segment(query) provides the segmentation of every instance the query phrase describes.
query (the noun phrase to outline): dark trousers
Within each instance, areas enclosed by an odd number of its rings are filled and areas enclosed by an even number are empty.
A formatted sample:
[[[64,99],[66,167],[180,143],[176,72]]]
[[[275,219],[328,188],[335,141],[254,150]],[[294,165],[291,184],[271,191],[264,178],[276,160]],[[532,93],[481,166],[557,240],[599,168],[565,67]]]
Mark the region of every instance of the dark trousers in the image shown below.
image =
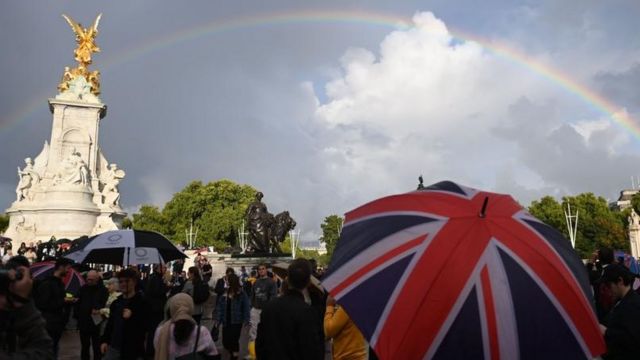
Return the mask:
[[[155,351],[154,344],[154,338],[157,327],[162,322],[163,318],[162,313],[154,314],[149,321],[149,326],[147,334],[146,343],[146,348],[145,350],[146,358],[153,359]]]
[[[80,330],[81,352],[81,360],[90,360],[90,354],[91,348],[93,351],[93,359],[97,360],[101,359],[100,342],[100,334],[99,327],[95,327],[94,329],[88,330]]]
[[[47,329],[47,331],[52,340],[53,344],[54,359],[58,359],[59,346],[59,342],[61,338],[63,331],[63,329]]]

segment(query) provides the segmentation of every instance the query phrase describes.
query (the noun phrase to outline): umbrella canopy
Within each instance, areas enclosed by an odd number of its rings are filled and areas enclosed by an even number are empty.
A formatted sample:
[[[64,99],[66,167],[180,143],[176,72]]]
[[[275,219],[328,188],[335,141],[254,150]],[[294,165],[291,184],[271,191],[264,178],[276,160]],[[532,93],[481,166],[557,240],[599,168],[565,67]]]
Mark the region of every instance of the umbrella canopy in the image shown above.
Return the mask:
[[[71,267],[69,271],[63,280],[65,287],[66,292],[71,293],[75,295],[85,283],[84,277],[78,271]],[[53,275],[55,265],[55,261],[45,261],[32,264],[30,267],[31,274],[34,279],[43,279],[49,276]]]
[[[441,182],[421,190],[376,200],[348,213],[326,277],[323,284],[345,309],[381,359],[577,359],[592,358],[603,353],[605,346],[594,311],[586,269],[568,241],[559,233],[530,215],[508,195],[478,191],[449,182]]]
[[[137,230],[117,230],[106,232],[87,239],[78,241],[65,257],[80,263],[92,263],[122,265],[149,264],[165,263],[170,261],[187,257],[165,237],[157,232]]]

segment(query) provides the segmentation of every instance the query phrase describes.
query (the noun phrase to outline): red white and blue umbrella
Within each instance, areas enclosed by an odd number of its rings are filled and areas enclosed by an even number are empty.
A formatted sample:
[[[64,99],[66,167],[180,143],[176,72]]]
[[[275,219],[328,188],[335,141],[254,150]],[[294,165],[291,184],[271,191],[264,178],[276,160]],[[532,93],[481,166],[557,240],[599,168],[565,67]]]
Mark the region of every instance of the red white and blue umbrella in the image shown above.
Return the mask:
[[[73,260],[78,263],[89,263],[123,265],[150,264],[157,264],[188,257],[169,240],[157,232],[138,230],[114,230],[97,235],[85,240],[78,241],[65,257]]]
[[[75,269],[71,268],[63,280],[65,287],[66,292],[71,293],[75,295],[85,283],[84,277]],[[44,261],[42,262],[35,263],[30,266],[30,270],[31,274],[34,279],[43,279],[52,275],[54,271],[55,265],[55,261]]]
[[[568,241],[558,232],[533,217],[509,196],[467,188],[451,182],[442,182],[418,191],[381,198],[347,213],[344,226],[323,284],[344,308],[368,340],[380,359],[592,359],[605,352],[605,345],[594,311],[586,269]]]

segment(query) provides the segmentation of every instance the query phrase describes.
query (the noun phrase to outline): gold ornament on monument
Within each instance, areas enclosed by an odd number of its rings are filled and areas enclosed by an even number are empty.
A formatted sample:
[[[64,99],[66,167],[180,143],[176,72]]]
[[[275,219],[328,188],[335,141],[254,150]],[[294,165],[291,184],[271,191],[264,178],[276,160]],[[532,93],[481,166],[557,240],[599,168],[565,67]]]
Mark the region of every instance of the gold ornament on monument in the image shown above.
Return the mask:
[[[66,67],[61,82],[58,86],[59,92],[64,92],[70,88],[70,82],[80,76],[84,78],[91,87],[91,94],[100,95],[100,75],[99,71],[89,71],[88,67],[92,62],[92,53],[100,52],[100,48],[95,43],[95,39],[98,33],[98,25],[102,14],[99,14],[91,27],[87,28],[83,28],[81,24],[74,21],[69,16],[62,14],[64,18],[71,27],[76,36],[77,47],[74,51],[74,58],[78,63],[77,67],[73,68]]]

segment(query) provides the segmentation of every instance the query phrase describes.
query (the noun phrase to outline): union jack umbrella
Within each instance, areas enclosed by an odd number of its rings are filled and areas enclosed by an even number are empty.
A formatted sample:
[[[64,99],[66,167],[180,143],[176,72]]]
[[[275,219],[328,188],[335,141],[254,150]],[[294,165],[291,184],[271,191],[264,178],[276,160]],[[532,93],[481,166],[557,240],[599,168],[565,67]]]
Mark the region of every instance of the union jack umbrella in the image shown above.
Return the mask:
[[[438,183],[417,191],[378,199],[348,213],[326,277],[323,284],[346,310],[381,359],[578,359],[593,358],[605,352],[605,344],[594,312],[586,269],[568,241],[559,233],[530,215],[510,196],[471,189],[448,181]]]
[[[75,295],[85,283],[85,281],[81,273],[74,269],[75,268],[70,268],[67,274],[63,280],[65,287],[66,292],[71,293]],[[49,276],[53,276],[55,265],[55,261],[45,261],[41,262],[35,263],[30,266],[30,270],[31,274],[34,279],[44,279]]]

